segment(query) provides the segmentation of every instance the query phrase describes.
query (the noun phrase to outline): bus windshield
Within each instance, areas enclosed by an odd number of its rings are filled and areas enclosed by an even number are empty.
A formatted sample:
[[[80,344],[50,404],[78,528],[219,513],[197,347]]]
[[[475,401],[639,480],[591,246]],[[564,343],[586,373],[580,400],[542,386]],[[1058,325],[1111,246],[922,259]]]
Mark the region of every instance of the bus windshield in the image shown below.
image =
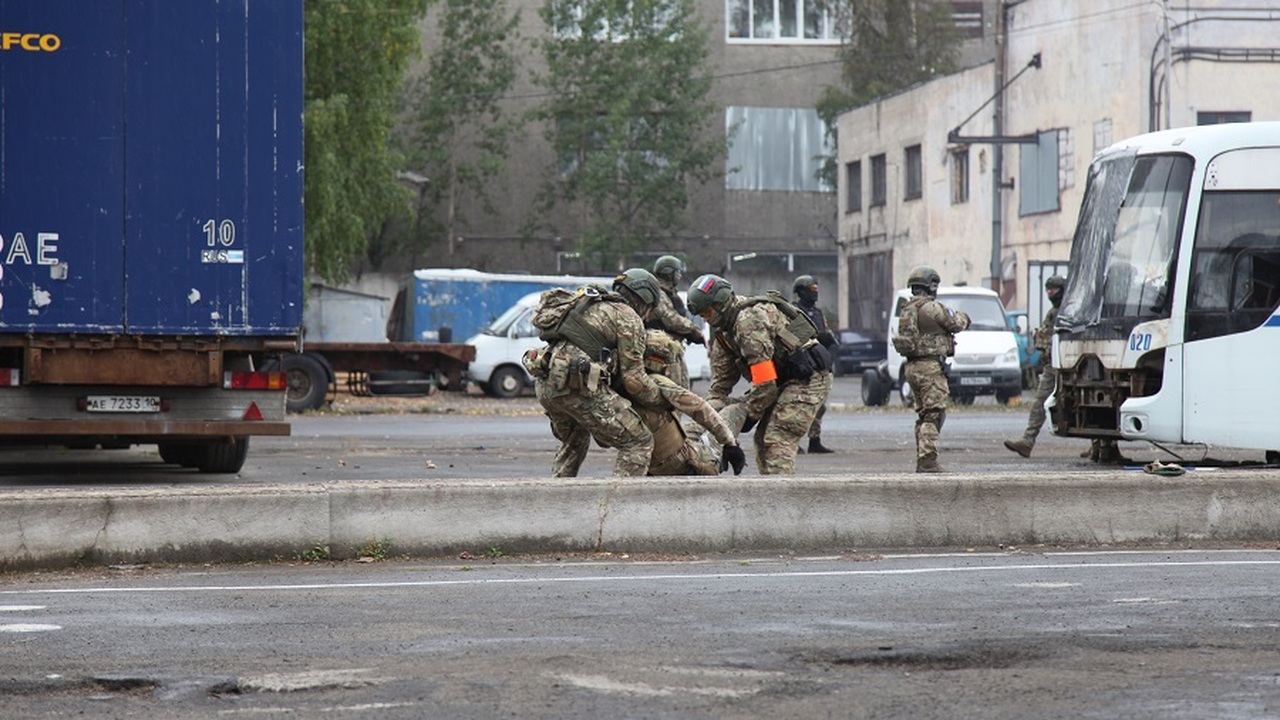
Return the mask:
[[[1063,299],[1057,327],[1075,331],[1103,320],[1124,320],[1133,323],[1169,316],[1172,275],[1177,247],[1177,235],[1183,219],[1193,166],[1192,158],[1182,155],[1155,155],[1138,158],[1133,151],[1120,151],[1100,158],[1092,167],[1071,256],[1068,274],[1073,278]]]

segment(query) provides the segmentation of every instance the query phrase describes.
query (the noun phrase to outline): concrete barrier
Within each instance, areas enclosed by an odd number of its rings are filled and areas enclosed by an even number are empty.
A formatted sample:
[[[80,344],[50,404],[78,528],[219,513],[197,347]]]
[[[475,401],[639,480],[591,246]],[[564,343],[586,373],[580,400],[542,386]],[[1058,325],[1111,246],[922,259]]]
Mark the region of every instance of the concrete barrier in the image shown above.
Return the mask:
[[[992,547],[1001,545],[1272,541],[1280,537],[1280,471],[1250,470],[1194,470],[1179,478],[1156,477],[1132,471],[1085,472],[1048,478],[1009,474],[919,476],[903,474],[861,477],[568,479],[333,483],[308,485],[241,485],[192,488],[13,490],[0,492],[0,569],[145,562],[195,562],[292,559],[326,546],[332,558],[352,558],[376,544],[396,555],[427,556],[500,548],[504,553],[588,551],[691,553],[744,550],[843,551],[882,548]]]

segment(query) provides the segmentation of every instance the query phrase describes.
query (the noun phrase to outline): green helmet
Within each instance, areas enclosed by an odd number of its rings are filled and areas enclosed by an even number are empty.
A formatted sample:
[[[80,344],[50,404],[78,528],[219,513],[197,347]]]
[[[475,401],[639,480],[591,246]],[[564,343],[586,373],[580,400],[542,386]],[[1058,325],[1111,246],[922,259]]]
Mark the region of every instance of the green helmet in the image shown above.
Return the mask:
[[[815,278],[811,275],[806,275],[797,276],[793,283],[793,291],[798,294],[803,289],[815,288],[818,284]]]
[[[678,258],[672,255],[665,255],[658,258],[655,262],[653,268],[653,274],[661,279],[674,284],[679,281],[681,275],[685,269],[684,263]]]
[[[1045,286],[1046,290],[1057,289],[1064,289],[1066,284],[1066,278],[1060,275],[1055,274],[1045,281]]]
[[[731,284],[722,277],[710,273],[699,277],[691,285],[687,294],[687,308],[694,314],[701,315],[707,310],[713,308],[723,310],[732,300],[734,296]]]
[[[941,279],[937,271],[928,266],[921,266],[916,268],[910,273],[907,284],[909,288],[922,287],[931,295],[936,294]]]
[[[652,308],[657,305],[661,289],[657,280],[650,272],[642,268],[629,268],[615,278],[613,287],[615,291],[627,295],[624,289],[632,294],[646,307]]]

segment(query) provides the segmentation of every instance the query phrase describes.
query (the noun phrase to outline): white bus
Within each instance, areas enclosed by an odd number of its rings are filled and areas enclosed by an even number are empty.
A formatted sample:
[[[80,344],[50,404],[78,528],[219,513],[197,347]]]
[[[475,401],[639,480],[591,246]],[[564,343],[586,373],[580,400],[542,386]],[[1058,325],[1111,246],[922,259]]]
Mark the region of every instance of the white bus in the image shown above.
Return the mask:
[[[1074,239],[1066,289],[1057,323],[1054,363],[1062,372],[1055,400],[1053,429],[1058,435],[1204,445],[1262,451],[1268,462],[1280,461],[1280,215],[1280,121],[1174,129],[1140,136],[1114,144],[1093,161]]]

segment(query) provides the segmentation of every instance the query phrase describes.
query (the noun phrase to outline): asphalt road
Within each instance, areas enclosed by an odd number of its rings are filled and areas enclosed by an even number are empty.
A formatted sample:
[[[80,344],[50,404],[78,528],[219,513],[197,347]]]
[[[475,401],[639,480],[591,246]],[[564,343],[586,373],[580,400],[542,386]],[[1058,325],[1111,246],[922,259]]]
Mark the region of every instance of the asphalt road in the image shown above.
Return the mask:
[[[1280,716],[1280,620],[1274,606],[1277,553],[1271,549],[1226,551],[1086,552],[800,557],[630,558],[479,558],[449,561],[113,570],[0,578],[0,695],[8,718],[63,716],[120,717],[777,718],[1256,718]]]
[[[308,483],[356,480],[475,479],[519,479],[550,476],[556,443],[535,399],[529,396],[499,401],[472,393],[439,393],[427,398],[352,398],[340,395],[330,411],[291,416],[292,436],[253,438],[247,463],[239,475],[205,475],[161,463],[153,445],[121,450],[11,449],[0,452],[0,487],[62,487],[197,484],[213,485],[264,482]],[[896,400],[881,408],[862,407],[858,377],[837,377],[823,426],[823,442],[839,452],[827,455],[801,455],[797,462],[797,474],[828,475],[914,471],[914,412]],[[1002,439],[1019,437],[1027,419],[1025,406],[1001,406],[991,398],[980,398],[973,406],[953,408],[948,415],[940,444],[942,465],[960,472],[1018,471],[1049,477],[1062,470],[1085,470],[1096,466],[1079,456],[1085,441],[1055,437],[1045,428],[1032,458],[1024,459],[1003,448]],[[1223,449],[1175,447],[1177,457],[1140,442],[1121,445],[1135,470],[1152,459],[1195,461],[1208,455],[1223,460],[1262,460]],[[581,470],[584,477],[610,476],[615,453],[596,447]],[[757,473],[749,460],[746,476]],[[749,435],[743,435],[744,446],[750,447]]]

